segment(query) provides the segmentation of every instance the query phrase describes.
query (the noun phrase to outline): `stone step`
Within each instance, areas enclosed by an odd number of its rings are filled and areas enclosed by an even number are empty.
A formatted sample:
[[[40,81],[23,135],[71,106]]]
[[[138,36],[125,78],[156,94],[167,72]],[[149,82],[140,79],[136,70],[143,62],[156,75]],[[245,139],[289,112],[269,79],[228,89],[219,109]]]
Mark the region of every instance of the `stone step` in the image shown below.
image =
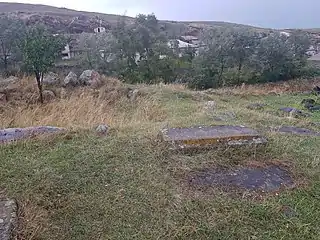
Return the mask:
[[[215,146],[223,144],[228,146],[255,145],[267,143],[267,139],[259,134],[256,130],[242,126],[229,126],[223,125],[221,126],[198,126],[186,128],[175,128],[163,129],[160,134],[162,140],[172,145],[172,149],[176,149],[195,148]]]

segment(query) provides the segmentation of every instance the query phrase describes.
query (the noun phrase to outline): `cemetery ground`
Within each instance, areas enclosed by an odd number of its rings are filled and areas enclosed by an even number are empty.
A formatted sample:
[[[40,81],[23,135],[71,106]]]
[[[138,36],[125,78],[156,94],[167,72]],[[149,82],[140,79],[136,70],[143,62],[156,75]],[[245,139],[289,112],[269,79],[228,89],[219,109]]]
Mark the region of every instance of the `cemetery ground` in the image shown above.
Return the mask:
[[[267,94],[266,89],[234,90],[220,90],[204,93],[190,91],[179,85],[139,86],[140,95],[133,101],[121,97],[116,100],[105,99],[86,89],[76,89],[66,98],[55,100],[42,106],[38,104],[13,104],[1,109],[0,119],[1,127],[23,127],[45,125],[64,127],[67,132],[52,136],[41,136],[29,140],[0,145],[0,196],[14,198],[18,204],[18,223],[14,231],[15,239],[203,239],[320,239],[320,138],[316,136],[304,136],[274,132],[272,127],[295,126],[319,131],[320,112],[314,112],[308,117],[292,117],[278,110],[282,107],[293,107],[305,111],[300,103],[305,98],[315,98],[314,96],[281,91],[276,94]],[[167,145],[160,141],[157,135],[163,127],[187,127],[199,125],[243,125],[257,130],[267,137],[268,145],[261,147],[222,147],[193,152],[170,151]],[[261,169],[269,166],[276,166],[286,171],[291,180],[290,186],[267,192],[217,186],[193,184],[190,178],[204,171],[222,169],[226,171],[247,167]],[[100,136],[95,133],[95,126],[102,123],[107,124],[112,128],[107,136]],[[254,103],[266,104],[261,108],[248,110],[247,106]]]

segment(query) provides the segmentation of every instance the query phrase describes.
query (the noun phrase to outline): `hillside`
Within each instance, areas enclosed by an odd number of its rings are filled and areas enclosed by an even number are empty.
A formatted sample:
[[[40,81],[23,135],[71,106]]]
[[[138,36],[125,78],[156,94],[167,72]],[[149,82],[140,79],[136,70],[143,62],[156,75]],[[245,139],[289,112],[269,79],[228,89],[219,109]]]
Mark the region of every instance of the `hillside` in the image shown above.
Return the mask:
[[[116,15],[72,10],[72,9],[54,7],[45,5],[14,3],[4,3],[0,3],[0,16],[5,15],[25,21],[27,25],[31,25],[40,23],[44,24],[50,28],[55,32],[60,33],[71,33],[92,32],[94,28],[100,25],[100,24],[107,29],[109,29],[116,23],[119,18],[120,17]],[[177,35],[188,35],[186,34],[197,35],[202,30],[214,27],[243,27],[261,31],[268,30],[266,29],[258,28],[250,26],[238,24],[223,22],[208,21],[190,22],[162,21],[164,31],[166,31],[170,34]],[[134,19],[126,16],[126,20],[129,22]]]

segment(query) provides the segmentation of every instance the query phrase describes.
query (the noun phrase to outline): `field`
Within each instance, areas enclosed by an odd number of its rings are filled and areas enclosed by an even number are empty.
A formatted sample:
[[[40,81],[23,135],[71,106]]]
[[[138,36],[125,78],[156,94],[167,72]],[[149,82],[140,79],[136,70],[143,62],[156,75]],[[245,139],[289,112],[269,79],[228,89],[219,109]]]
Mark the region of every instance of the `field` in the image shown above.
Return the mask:
[[[268,131],[268,127],[285,125],[304,127],[319,131],[320,113],[314,113],[310,118],[292,118],[279,114],[278,108],[285,106],[300,107],[301,100],[310,96],[293,93],[298,90],[308,90],[309,84],[296,83],[219,90],[203,93],[190,91],[179,85],[139,86],[140,96],[134,101],[128,100],[122,93],[123,85],[114,79],[100,90],[79,89],[73,90],[65,97],[42,106],[33,102],[35,88],[28,85],[21,87],[26,95],[22,97],[16,92],[15,101],[0,108],[0,128],[45,125],[65,127],[70,131],[53,137],[41,137],[26,141],[0,146],[0,195],[15,198],[19,204],[19,224],[15,231],[15,239],[197,239],[282,239],[286,240],[319,239],[320,227],[320,138],[285,135]],[[272,162],[289,167],[296,182],[296,188],[254,198],[245,194],[239,195],[217,189],[204,190],[190,187],[187,182],[190,172],[211,167],[233,168],[248,164],[262,165]],[[168,151],[165,145],[157,140],[157,133],[164,127],[181,127],[203,124],[235,124],[256,128],[268,136],[269,144],[258,151],[243,151],[239,149],[220,149],[188,154]],[[98,136],[93,129],[101,122],[112,126],[108,137]],[[265,110],[250,110],[245,107],[251,103],[267,103]],[[214,117],[230,111],[237,117],[231,117],[222,122],[216,121]],[[206,110],[202,107],[207,100],[216,101],[215,110]]]

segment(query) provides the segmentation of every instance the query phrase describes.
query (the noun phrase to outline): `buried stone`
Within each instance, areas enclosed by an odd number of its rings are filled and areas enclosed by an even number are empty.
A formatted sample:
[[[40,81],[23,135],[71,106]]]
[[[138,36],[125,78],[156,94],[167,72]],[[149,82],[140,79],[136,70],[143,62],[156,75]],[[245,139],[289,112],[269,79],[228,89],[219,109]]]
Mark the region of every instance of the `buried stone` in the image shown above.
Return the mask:
[[[197,186],[214,187],[231,188],[235,188],[252,191],[271,192],[277,191],[284,187],[294,187],[294,183],[288,171],[278,166],[272,165],[264,168],[260,168],[240,167],[236,169],[227,170],[223,169],[208,169],[200,172],[194,173],[188,179],[190,184]]]
[[[320,136],[320,133],[309,129],[302,128],[291,126],[281,126],[283,127],[278,127],[272,130],[276,131],[274,132],[284,133],[288,133],[297,135],[308,136]]]
[[[56,127],[46,126],[42,126],[38,127],[18,128],[12,128],[4,129],[0,130],[0,144],[3,143],[7,143],[18,140],[25,139],[39,135],[57,133],[65,131],[65,129]]]
[[[268,141],[256,131],[252,129],[242,126],[227,126],[223,125],[221,126],[201,126],[186,128],[171,128],[162,130],[160,133],[161,138],[172,146],[171,149],[199,148],[204,147],[208,147],[223,144],[230,146],[260,144],[266,143]]]

